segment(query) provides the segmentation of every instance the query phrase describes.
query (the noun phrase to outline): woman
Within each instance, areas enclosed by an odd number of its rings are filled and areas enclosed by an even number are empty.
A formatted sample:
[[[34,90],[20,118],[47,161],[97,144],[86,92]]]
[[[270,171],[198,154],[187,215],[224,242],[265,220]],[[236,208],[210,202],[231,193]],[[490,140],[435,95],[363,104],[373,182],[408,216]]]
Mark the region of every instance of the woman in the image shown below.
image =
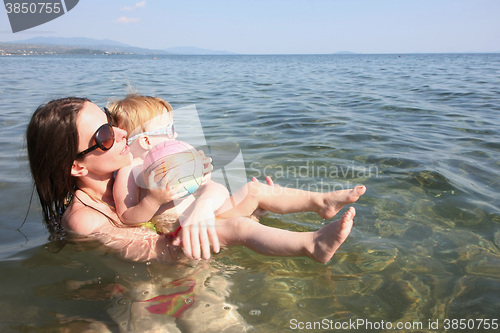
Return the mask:
[[[182,254],[181,247],[171,245],[172,240],[147,228],[118,227],[119,221],[114,209],[113,192],[114,172],[130,163],[129,149],[126,143],[126,131],[112,126],[106,109],[102,110],[87,99],[71,97],[52,101],[39,107],[35,112],[27,128],[27,146],[30,166],[42,207],[45,222],[53,238],[63,238],[66,230],[98,238],[104,244],[118,250],[127,258],[142,261],[155,259],[165,261],[176,261]],[[220,327],[233,328],[237,331],[246,331],[246,324],[234,307],[224,302],[226,295],[220,295],[205,287],[217,278],[209,269],[199,270],[172,282],[170,277],[160,275],[164,283],[143,283],[128,291],[119,289],[119,300],[107,312],[122,327],[132,326],[141,331],[154,325],[178,332],[176,324],[196,331],[202,330],[220,333]],[[166,202],[171,200],[171,193],[167,190],[158,190]],[[164,304],[174,305],[174,311],[161,311]],[[196,294],[197,302],[193,302],[190,294]],[[191,301],[185,304],[183,297]],[[171,293],[173,285],[176,293]],[[155,292],[158,297],[150,297]],[[125,296],[128,302],[122,302]],[[185,273],[184,268],[178,272]]]
[[[81,235],[94,235],[104,244],[120,251],[125,257],[136,260],[147,260],[156,259],[170,261],[177,258],[181,252],[178,247],[171,245],[171,240],[146,228],[117,228],[118,217],[115,212],[112,191],[115,171],[130,163],[129,149],[126,143],[127,133],[123,130],[112,126],[109,114],[85,98],[70,97],[51,101],[36,110],[27,128],[27,145],[30,167],[41,204],[45,222],[53,238],[63,238],[67,229]],[[149,195],[147,203],[154,205],[163,203],[155,201],[160,195],[153,196]],[[170,201],[172,196],[166,188],[161,195],[165,201]]]

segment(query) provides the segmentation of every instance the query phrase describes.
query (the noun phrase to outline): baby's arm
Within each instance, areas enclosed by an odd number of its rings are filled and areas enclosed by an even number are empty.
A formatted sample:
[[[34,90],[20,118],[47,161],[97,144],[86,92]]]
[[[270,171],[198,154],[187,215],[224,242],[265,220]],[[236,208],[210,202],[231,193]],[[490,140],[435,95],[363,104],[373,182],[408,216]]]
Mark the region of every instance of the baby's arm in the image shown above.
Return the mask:
[[[117,171],[113,191],[116,209],[118,215],[123,223],[129,225],[133,225],[150,221],[162,204],[172,201],[175,196],[171,192],[168,187],[161,189],[141,189],[137,184],[132,171],[133,166],[127,166]],[[141,196],[141,191],[146,191],[146,194]]]

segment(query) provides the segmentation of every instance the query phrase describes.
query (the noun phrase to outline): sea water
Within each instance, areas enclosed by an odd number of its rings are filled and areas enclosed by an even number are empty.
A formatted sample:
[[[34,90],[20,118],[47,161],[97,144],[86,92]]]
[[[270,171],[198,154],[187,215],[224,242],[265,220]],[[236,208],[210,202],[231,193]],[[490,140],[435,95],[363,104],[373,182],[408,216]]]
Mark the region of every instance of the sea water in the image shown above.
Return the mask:
[[[116,331],[138,325],[138,317],[149,325],[183,331],[197,330],[193,323],[206,327],[213,318],[203,314],[190,318],[155,315],[137,306],[160,294],[185,293],[191,280],[198,285],[195,294],[183,299],[187,303],[232,314],[240,330],[252,327],[258,332],[328,331],[333,329],[386,330],[397,327],[424,332],[459,328],[463,323],[471,330],[490,332],[500,310],[500,54],[408,54],[399,55],[133,56],[60,56],[0,57],[0,331],[51,331],[62,328],[78,331],[89,328]],[[328,264],[319,264],[307,258],[270,258],[239,248],[225,249],[208,263],[191,262],[178,265],[130,262],[93,244],[57,244],[49,242],[35,194],[30,206],[33,187],[26,159],[25,127],[37,106],[55,97],[84,96],[103,107],[110,98],[121,98],[130,90],[167,99],[176,109],[195,104],[206,140],[214,146],[234,145],[242,154],[247,178],[271,176],[279,185],[313,191],[340,190],[364,183],[368,192],[353,205],[357,211],[352,233]],[[260,220],[263,224],[294,231],[316,230],[326,223],[311,212],[281,216],[269,213]],[[218,316],[221,328],[235,324],[228,317]]]

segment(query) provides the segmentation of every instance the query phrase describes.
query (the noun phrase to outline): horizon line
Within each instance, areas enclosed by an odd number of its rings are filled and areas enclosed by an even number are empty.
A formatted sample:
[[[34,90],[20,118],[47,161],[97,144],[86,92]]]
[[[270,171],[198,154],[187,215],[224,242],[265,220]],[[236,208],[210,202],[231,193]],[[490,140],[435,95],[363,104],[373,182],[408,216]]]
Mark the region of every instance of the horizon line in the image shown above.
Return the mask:
[[[397,55],[401,54],[496,54],[500,53],[500,50],[494,51],[419,51],[397,52],[391,51],[383,52],[357,52],[345,50],[328,52],[329,53],[239,53],[232,51],[211,49],[195,46],[173,46],[160,49],[155,49],[130,45],[130,44],[119,42],[109,39],[98,39],[86,37],[54,37],[52,38],[69,39],[88,39],[96,41],[108,41],[122,44],[125,46],[119,46],[109,45],[116,47],[128,47],[142,49],[152,52],[147,54],[141,54],[132,52],[129,54],[140,55],[154,55],[156,50],[166,52],[170,49],[192,48],[201,50],[210,51],[206,53],[178,53],[162,54],[165,55],[380,55],[385,54],[389,55],[393,54]],[[22,40],[16,40],[12,41],[0,41],[0,43],[28,45],[47,45],[73,47],[81,47],[91,50],[92,45],[82,45],[78,46],[74,45],[55,44],[35,43],[23,43]],[[38,36],[27,39],[45,38],[49,38],[53,36]]]

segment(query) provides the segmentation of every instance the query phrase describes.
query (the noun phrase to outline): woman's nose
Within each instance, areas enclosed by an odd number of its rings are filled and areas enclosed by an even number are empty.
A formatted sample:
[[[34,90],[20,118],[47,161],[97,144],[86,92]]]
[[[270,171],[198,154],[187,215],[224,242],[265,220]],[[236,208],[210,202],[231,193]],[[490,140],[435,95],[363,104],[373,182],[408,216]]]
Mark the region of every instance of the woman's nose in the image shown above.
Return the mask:
[[[128,134],[127,135],[127,131],[118,127],[114,127],[115,135],[116,140],[119,141],[123,139],[126,139]]]

